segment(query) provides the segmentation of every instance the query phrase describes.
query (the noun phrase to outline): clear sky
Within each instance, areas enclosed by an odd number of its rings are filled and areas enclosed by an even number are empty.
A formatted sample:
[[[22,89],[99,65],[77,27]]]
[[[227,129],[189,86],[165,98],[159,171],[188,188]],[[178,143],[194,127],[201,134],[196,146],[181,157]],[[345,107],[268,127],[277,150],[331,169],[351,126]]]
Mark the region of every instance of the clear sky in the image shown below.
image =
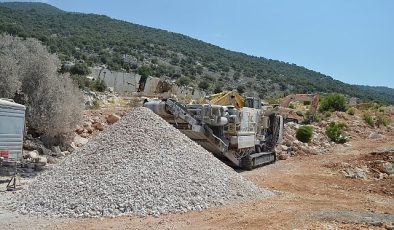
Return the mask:
[[[99,0],[94,1],[84,0],[46,0],[45,2],[67,11],[104,14],[114,18],[152,27],[180,33],[214,44],[227,49],[297,64],[328,75],[334,78],[348,83],[387,86],[394,89],[394,0],[253,0],[113,0],[109,1]]]

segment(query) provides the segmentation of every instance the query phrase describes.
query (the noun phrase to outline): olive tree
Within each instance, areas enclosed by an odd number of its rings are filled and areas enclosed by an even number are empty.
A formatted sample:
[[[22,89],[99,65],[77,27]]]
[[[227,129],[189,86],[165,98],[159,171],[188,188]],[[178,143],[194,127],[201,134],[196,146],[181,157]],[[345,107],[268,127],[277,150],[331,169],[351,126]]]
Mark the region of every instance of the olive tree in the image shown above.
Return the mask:
[[[23,40],[23,39],[4,34],[0,36],[0,78],[1,82],[0,89],[0,97],[12,97],[16,91],[21,91],[26,97],[26,104],[27,110],[26,115],[29,128],[39,133],[54,137],[64,135],[71,132],[76,124],[81,119],[82,113],[82,95],[68,75],[58,73],[60,62],[57,56],[48,52],[47,48],[41,44],[38,40],[30,38]]]

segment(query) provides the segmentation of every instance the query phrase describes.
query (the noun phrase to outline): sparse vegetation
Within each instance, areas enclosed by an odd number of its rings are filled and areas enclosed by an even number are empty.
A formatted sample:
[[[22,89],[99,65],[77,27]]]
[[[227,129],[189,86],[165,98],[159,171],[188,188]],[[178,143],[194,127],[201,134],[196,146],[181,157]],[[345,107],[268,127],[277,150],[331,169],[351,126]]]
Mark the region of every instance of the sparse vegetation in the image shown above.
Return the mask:
[[[349,115],[354,116],[355,114],[355,108],[352,107],[348,109],[347,112]]]
[[[368,112],[364,112],[363,115],[363,119],[366,123],[372,127],[375,127],[375,125],[372,117],[370,113]]]
[[[292,103],[290,103],[288,107],[291,109],[296,109],[295,105]]]
[[[71,77],[75,84],[81,89],[88,89],[94,91],[104,92],[107,88],[107,86],[104,80],[91,80],[88,78],[84,76],[78,75],[72,75]]]
[[[296,132],[296,138],[300,141],[304,143],[309,143],[311,140],[313,133],[313,128],[312,126],[304,125],[299,127]]]
[[[332,93],[322,98],[322,100],[320,102],[319,111],[322,112],[328,111],[332,112],[337,111],[346,111],[346,100],[344,96],[340,94],[336,93]]]
[[[381,113],[377,113],[377,120],[378,124],[382,124],[382,125],[386,126],[390,124],[390,118]]]
[[[100,107],[99,100],[95,99],[92,101],[92,107],[91,105],[90,109],[99,109]]]
[[[327,136],[328,136],[330,140],[336,143],[340,143],[341,144],[346,143],[347,139],[348,139],[346,135],[345,136],[344,128],[347,126],[343,123],[337,123],[333,121],[326,127],[326,131],[325,132]]]

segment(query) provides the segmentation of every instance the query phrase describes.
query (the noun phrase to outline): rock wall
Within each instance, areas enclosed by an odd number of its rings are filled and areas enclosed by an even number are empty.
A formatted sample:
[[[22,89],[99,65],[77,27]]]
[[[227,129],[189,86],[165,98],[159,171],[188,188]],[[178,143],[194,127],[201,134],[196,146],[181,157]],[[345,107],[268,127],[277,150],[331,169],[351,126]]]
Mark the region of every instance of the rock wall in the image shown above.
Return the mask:
[[[187,97],[192,99],[196,99],[205,97],[206,93],[197,89],[193,89],[192,87],[181,87],[169,81],[154,77],[148,77],[145,86],[144,91],[139,93],[141,97],[142,96],[152,96],[163,97],[165,98],[174,96],[181,97]],[[119,94],[135,93],[138,91],[139,83],[141,76],[137,74],[131,73],[120,72],[112,71],[102,68],[97,67],[93,68],[90,68],[91,72],[91,77],[96,80],[104,80],[109,88],[113,88],[114,92],[121,93]]]

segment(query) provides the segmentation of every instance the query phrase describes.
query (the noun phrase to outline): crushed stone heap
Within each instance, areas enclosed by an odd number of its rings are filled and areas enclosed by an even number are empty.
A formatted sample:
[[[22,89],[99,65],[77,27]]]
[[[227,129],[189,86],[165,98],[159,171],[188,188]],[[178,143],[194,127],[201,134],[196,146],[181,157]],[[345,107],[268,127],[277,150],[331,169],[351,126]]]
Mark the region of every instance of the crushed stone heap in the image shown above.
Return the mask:
[[[269,191],[259,188],[217,159],[210,153],[184,135],[161,118],[146,108],[136,108],[116,124],[90,141],[87,145],[42,174],[26,189],[16,196],[13,205],[22,213],[54,216],[75,217],[115,216],[128,214],[145,215],[154,215],[203,209],[235,201],[247,201],[258,198],[264,198],[271,195]]]

